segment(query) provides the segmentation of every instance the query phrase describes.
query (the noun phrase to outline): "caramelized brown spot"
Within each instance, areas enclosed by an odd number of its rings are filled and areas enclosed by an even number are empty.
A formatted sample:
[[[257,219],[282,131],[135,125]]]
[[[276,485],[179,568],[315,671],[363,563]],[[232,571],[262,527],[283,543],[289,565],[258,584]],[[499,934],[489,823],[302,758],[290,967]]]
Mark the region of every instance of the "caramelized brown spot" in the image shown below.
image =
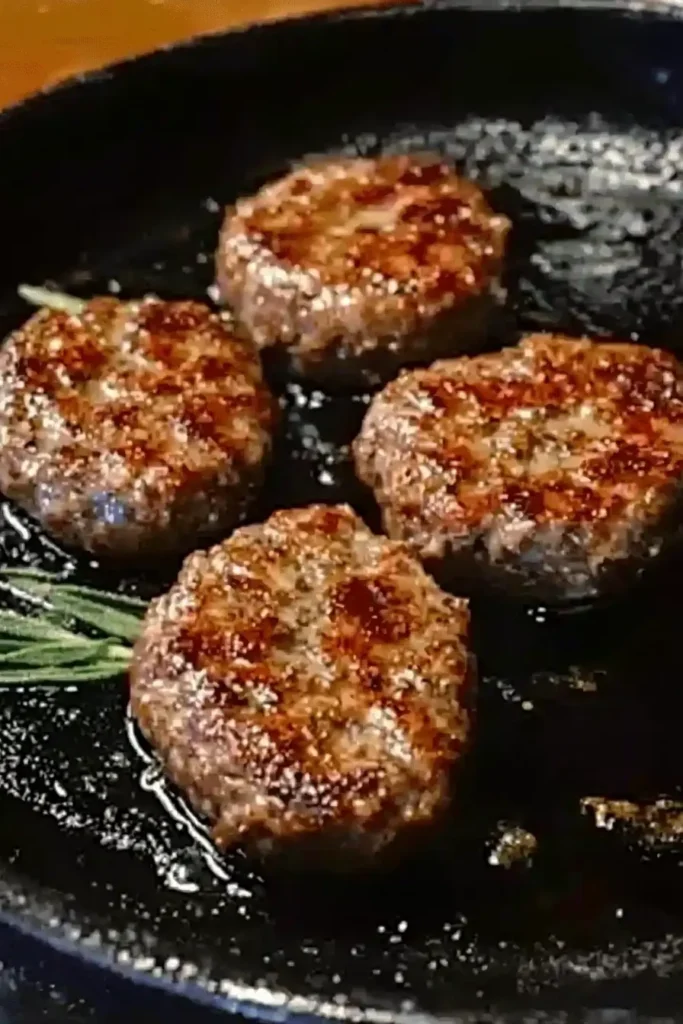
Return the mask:
[[[312,185],[311,181],[306,177],[302,176],[294,179],[292,183],[292,194],[296,196],[304,195],[311,191]]]
[[[383,203],[394,194],[394,186],[390,183],[375,182],[367,185],[361,186],[354,191],[354,200],[360,205],[365,205],[369,206]]]
[[[480,190],[457,176],[447,165],[401,156],[373,162],[360,160],[304,170],[267,188],[252,199],[239,202],[231,231],[260,241],[260,247],[288,265],[314,270],[324,283],[366,287],[373,272],[395,282],[400,287],[408,284],[433,302],[447,294],[478,291],[499,268],[507,226],[502,218],[495,219]],[[308,175],[309,187],[302,201],[304,176]]]
[[[337,535],[341,530],[348,529],[348,515],[335,506],[318,506],[312,513],[309,519],[301,522],[299,527],[302,531],[322,534],[331,537]]]
[[[526,486],[513,483],[507,483],[501,497],[502,503],[514,509],[525,517],[534,519],[541,523],[561,522],[574,523],[590,522],[604,518],[621,510],[625,501],[617,495],[605,495],[591,487],[579,485],[563,479],[555,480],[541,479],[528,482]]]
[[[275,641],[282,643],[286,641],[287,633],[283,629],[277,617],[273,615],[264,615],[258,622],[237,626],[225,639],[225,652],[227,657],[235,659],[242,659],[252,662],[257,662],[265,656]]]
[[[206,308],[198,304],[187,302],[167,303],[161,302],[141,303],[137,324],[140,330],[146,331],[157,339],[158,344],[162,347],[164,352],[168,352],[169,336],[182,336],[207,328]]]
[[[360,630],[368,639],[382,643],[390,643],[404,639],[410,634],[411,625],[406,615],[401,597],[390,584],[380,579],[365,579],[358,577],[352,577],[337,588],[332,597],[334,613],[345,617],[353,621],[354,628]]]
[[[443,238],[446,221],[456,220],[461,221],[460,230],[467,231],[466,222],[469,217],[470,207],[461,197],[446,195],[439,195],[422,204],[414,203],[403,210],[402,219],[408,222],[418,222],[422,225],[435,227],[431,239]]]
[[[399,175],[398,180],[401,184],[408,185],[431,185],[442,181],[452,174],[451,170],[447,165],[440,162],[427,163],[425,162],[407,162],[405,168]]]
[[[602,480],[641,478],[651,481],[666,480],[683,472],[683,453],[674,453],[670,450],[650,448],[639,444],[631,443],[627,441],[619,444],[615,449],[593,459],[588,464],[587,469],[593,479]]]

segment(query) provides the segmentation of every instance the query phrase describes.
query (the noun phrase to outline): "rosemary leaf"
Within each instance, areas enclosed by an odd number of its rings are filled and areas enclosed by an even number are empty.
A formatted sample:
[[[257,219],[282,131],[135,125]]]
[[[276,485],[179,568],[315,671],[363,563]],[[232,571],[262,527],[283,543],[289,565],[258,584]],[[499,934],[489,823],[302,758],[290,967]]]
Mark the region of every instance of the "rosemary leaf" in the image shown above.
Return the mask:
[[[48,602],[52,610],[60,615],[69,617],[100,630],[108,636],[131,640],[136,639],[140,631],[141,623],[141,614],[131,614],[110,605],[100,592],[36,579],[28,579],[15,586],[16,590],[23,592],[28,596],[38,598]],[[44,611],[45,618],[50,619],[50,608]]]
[[[140,599],[110,594],[64,582],[56,575],[33,569],[0,570],[0,585],[29,602],[39,605],[24,614],[0,608],[0,685],[69,683],[113,679],[127,672],[132,656],[131,642],[139,635],[145,602]],[[64,625],[70,620],[76,621],[77,626],[91,626],[105,635],[102,639],[94,639]]]
[[[6,580],[2,580],[3,585],[11,589],[11,591],[21,597],[38,598],[44,604],[53,587],[62,585],[55,581],[49,582],[46,580],[30,578],[19,579],[16,583],[13,576]],[[2,575],[7,575],[4,571]]]
[[[56,573],[34,567],[4,567],[1,571],[3,577],[25,579],[27,580],[32,579],[41,580],[54,583],[60,583],[61,577]]]
[[[16,591],[32,597],[37,597],[41,599],[45,599],[49,597],[52,591],[62,587],[64,584],[57,580],[52,580],[35,577],[18,578],[3,571],[3,575],[8,577],[6,585],[13,587]]]
[[[38,683],[50,684],[55,683],[70,684],[87,681],[106,680],[113,680],[125,674],[128,666],[121,660],[102,661],[93,665],[80,665],[72,666],[68,665],[31,668],[16,668],[6,669],[0,666],[0,685],[26,685]]]
[[[20,649],[26,646],[25,638],[23,639],[11,639],[7,640],[0,638],[0,656],[8,654]]]
[[[40,307],[46,307],[54,310],[63,311],[75,315],[82,313],[85,308],[86,303],[82,300],[64,293],[22,283],[18,288],[18,293],[27,303]]]
[[[149,603],[141,598],[129,595],[102,591],[86,586],[79,586],[62,581],[53,574],[43,570],[18,568],[16,569],[2,569],[1,574],[14,584],[19,585],[28,593],[32,592],[40,596],[49,597],[50,590],[45,587],[59,587],[60,591],[78,598],[84,598],[98,601],[104,604],[145,611]]]
[[[40,641],[53,640],[68,642],[73,639],[74,634],[69,632],[65,629],[57,626],[49,619],[30,615],[21,615],[5,610],[0,610],[0,636],[12,640],[36,640]]]
[[[0,672],[7,666],[11,668],[20,666],[53,667],[97,662],[97,660],[112,661],[109,650],[111,646],[107,640],[93,641],[75,636],[73,644],[51,641],[43,644],[37,643],[26,645],[17,650],[0,656]],[[130,648],[124,661],[130,659]]]
[[[141,622],[140,617],[125,613],[90,600],[76,597],[64,592],[59,588],[54,588],[49,595],[50,603],[56,611],[102,631],[107,636],[133,641],[137,639],[141,628]]]
[[[3,577],[23,579],[29,580],[32,579],[41,580],[57,584],[61,582],[61,577],[55,573],[34,567],[4,567],[1,571]]]
[[[111,606],[115,608],[126,608],[133,609],[140,613],[146,611],[150,602],[135,596],[109,592],[101,592],[91,588],[65,584],[60,589],[65,593],[77,598],[97,599],[102,605]]]

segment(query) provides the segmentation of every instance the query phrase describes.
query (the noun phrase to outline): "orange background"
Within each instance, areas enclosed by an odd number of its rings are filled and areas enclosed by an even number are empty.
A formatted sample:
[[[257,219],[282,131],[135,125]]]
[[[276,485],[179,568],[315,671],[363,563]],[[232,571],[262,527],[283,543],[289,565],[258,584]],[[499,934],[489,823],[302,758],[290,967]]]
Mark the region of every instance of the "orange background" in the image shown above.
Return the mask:
[[[372,0],[0,0],[0,107],[17,100],[28,93],[76,72],[103,65],[119,58],[199,33],[218,30],[253,21],[270,19],[341,6],[362,6]],[[673,4],[683,4],[683,0],[668,0]]]
[[[339,6],[342,0],[0,0],[0,106],[4,106],[43,86],[77,72],[198,33],[216,30],[252,21],[269,19]],[[360,6],[370,0],[343,0],[344,6]]]

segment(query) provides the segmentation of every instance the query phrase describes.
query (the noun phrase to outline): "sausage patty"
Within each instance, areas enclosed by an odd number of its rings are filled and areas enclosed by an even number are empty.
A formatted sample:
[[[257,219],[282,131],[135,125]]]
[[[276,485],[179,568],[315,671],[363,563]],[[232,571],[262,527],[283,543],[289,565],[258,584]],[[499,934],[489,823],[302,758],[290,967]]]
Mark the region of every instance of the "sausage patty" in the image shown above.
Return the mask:
[[[270,449],[274,407],[263,381],[258,355],[251,345],[236,339],[223,318],[195,302],[164,302],[153,298],[124,303],[109,297],[91,300],[79,316],[44,308],[9,338],[0,351],[0,491],[34,515],[48,531],[65,542],[94,552],[129,556],[192,550],[202,537],[233,528],[253,487],[259,482]]]
[[[329,385],[364,386],[391,378],[400,366],[477,348],[486,332],[492,306],[498,295],[508,220],[493,213],[478,186],[457,176],[444,162],[404,155],[379,159],[350,159],[314,164],[296,170],[228,210],[217,252],[217,278],[220,292],[260,348],[278,350],[291,372]]]
[[[241,528],[213,550],[191,554],[172,590],[151,605],[136,649],[131,676],[132,710],[142,730],[159,753],[171,777],[186,792],[194,806],[214,822],[213,836],[221,848],[239,841],[263,853],[285,849],[348,856],[374,854],[401,833],[426,824],[446,805],[451,771],[466,741],[469,717],[463,702],[468,665],[466,642],[469,619],[466,602],[444,594],[402,545],[372,534],[348,506],[313,506],[277,512],[263,524]]]
[[[496,353],[435,363],[431,368],[403,374],[373,399],[354,447],[358,476],[374,490],[389,536],[405,541],[447,586],[476,586],[481,580],[534,599],[589,599],[617,586],[624,572],[654,556],[678,528],[683,468],[683,370],[672,355],[642,346],[537,335]]]

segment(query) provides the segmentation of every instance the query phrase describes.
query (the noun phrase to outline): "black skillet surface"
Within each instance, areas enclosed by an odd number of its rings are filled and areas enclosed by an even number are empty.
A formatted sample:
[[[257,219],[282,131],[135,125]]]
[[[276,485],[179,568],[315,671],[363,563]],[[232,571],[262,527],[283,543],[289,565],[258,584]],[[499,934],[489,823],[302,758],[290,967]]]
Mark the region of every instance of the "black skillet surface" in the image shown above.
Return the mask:
[[[647,843],[635,832],[602,830],[579,810],[582,796],[675,797],[683,783],[683,670],[681,565],[671,564],[615,605],[571,612],[478,602],[474,608],[481,677],[479,731],[447,834],[414,861],[387,875],[345,881],[266,874],[237,851],[222,859],[214,856],[202,824],[191,818],[125,723],[125,685],[1,693],[0,701],[0,917],[13,926],[39,934],[60,949],[210,1003],[274,1019],[295,1015],[407,1020],[470,1011],[553,1013],[556,1008],[631,1006],[664,1012],[683,1006],[683,842]],[[482,2],[474,11],[452,2],[423,8],[323,16],[202,40],[116,67],[30,101],[0,117],[1,328],[10,329],[29,312],[15,296],[16,283],[47,281],[84,296],[101,290],[203,297],[212,281],[211,257],[222,204],[309,154],[431,148],[441,151],[487,185],[516,223],[509,317],[496,342],[538,325],[667,343],[683,349],[678,323],[683,302],[683,118],[666,83],[673,69],[646,72],[629,58],[665,34],[671,53],[683,54],[683,20],[618,11],[616,4],[515,12]],[[335,398],[291,386],[281,399],[288,413],[278,458],[256,517],[279,505],[348,499],[372,517],[372,509],[354,485],[343,446],[357,430],[368,396]],[[124,582],[116,570],[62,552],[8,505],[1,505],[0,551],[6,564],[72,565],[77,577],[109,587],[126,583],[150,595],[174,574],[173,565]],[[531,829],[539,843],[533,867],[502,868],[488,862],[505,821]],[[630,74],[611,78],[604,57],[610,49]]]

